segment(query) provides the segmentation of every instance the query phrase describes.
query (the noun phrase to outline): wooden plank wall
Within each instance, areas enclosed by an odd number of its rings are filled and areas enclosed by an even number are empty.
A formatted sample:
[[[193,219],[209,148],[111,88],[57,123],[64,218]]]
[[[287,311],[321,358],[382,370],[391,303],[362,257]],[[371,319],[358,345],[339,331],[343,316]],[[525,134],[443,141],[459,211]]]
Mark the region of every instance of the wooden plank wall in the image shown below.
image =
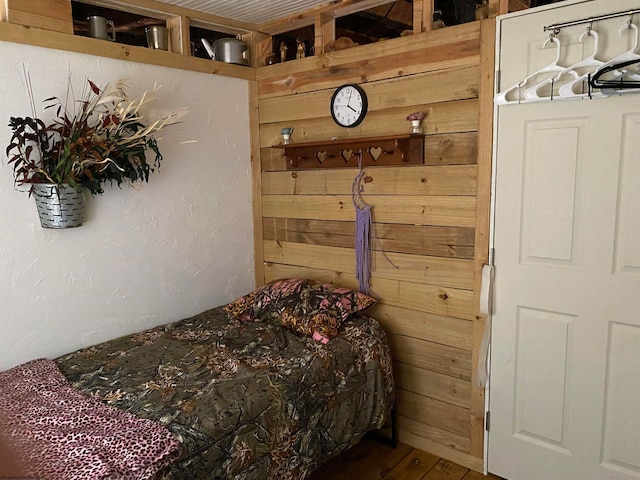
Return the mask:
[[[426,139],[424,166],[367,167],[363,197],[373,208],[377,238],[372,287],[380,303],[368,312],[382,323],[388,334],[394,360],[400,441],[477,470],[482,470],[484,423],[484,391],[474,383],[477,351],[484,323],[478,312],[479,273],[486,260],[491,138],[491,87],[494,20],[485,20],[257,69],[260,176],[255,181],[257,283],[294,276],[318,279],[357,289],[354,248],[355,214],[351,198],[351,184],[358,170],[351,168],[286,171],[283,150],[269,148],[281,141],[280,128],[294,127],[292,142],[298,142],[409,133],[408,115],[419,110],[428,113],[423,123]],[[358,83],[366,90],[370,110],[362,125],[352,129],[338,128],[330,118],[329,101],[335,88],[346,83]],[[479,91],[488,92],[488,99],[479,98]],[[489,138],[479,142],[478,131]]]

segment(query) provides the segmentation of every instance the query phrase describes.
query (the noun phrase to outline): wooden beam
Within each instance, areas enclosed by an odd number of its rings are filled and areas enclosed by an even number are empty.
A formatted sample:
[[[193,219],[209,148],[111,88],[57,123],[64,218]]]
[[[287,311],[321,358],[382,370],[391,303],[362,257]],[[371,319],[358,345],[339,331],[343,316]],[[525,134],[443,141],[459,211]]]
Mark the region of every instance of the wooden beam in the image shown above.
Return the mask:
[[[86,37],[77,36],[35,28],[22,26],[4,22],[0,22],[0,41],[5,41],[48,48],[53,48],[73,52],[99,56],[121,60],[162,66],[205,73],[216,74],[248,80],[255,80],[255,69],[248,67],[191,57],[160,50],[149,49],[145,47],[132,46]]]
[[[249,123],[251,154],[252,207],[253,219],[254,257],[255,279],[256,287],[263,285],[265,282],[264,265],[263,232],[263,225],[262,196],[260,147],[259,134],[258,111],[258,99],[257,82],[251,81],[249,84]]]
[[[182,55],[190,56],[191,54],[190,36],[189,25],[189,19],[185,16],[176,16],[167,20],[167,26],[169,31],[170,43],[170,51],[174,53],[178,53]]]
[[[433,20],[433,0],[414,0],[413,5],[414,10],[413,15],[413,30],[414,34],[430,31],[432,30]]]
[[[73,27],[71,7],[71,0],[2,0],[0,3],[0,20],[6,22],[60,32],[68,34],[73,34]]]
[[[335,21],[335,17],[332,16],[325,13],[319,13],[316,15],[315,26],[315,39],[314,43],[315,49],[315,55],[319,55],[326,52],[329,44],[335,41],[336,36]]]
[[[114,9],[120,10],[145,16],[152,16],[157,18],[166,19],[176,16],[184,16],[191,19],[191,24],[199,26],[202,25],[206,28],[213,28],[221,32],[239,34],[257,30],[256,25],[252,23],[242,22],[219,16],[205,13],[190,9],[169,4],[154,0],[82,0],[83,3]],[[24,2],[26,0],[18,0]]]
[[[476,220],[474,300],[474,308],[475,314],[473,336],[473,355],[471,405],[470,420],[472,425],[471,446],[471,455],[483,458],[484,442],[485,390],[478,380],[478,372],[479,362],[485,360],[479,358],[481,342],[487,326],[485,317],[480,314],[480,295],[483,265],[488,264],[492,154],[493,124],[493,100],[496,22],[495,18],[481,21],[481,67],[479,99],[478,162],[476,197]]]

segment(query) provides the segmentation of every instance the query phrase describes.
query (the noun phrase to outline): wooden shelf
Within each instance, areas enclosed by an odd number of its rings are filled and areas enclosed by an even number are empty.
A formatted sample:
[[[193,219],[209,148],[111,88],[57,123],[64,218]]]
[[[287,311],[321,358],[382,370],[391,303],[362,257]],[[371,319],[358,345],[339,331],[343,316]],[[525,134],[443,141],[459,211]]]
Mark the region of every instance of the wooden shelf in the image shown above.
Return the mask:
[[[424,163],[424,134],[407,134],[382,137],[361,138],[302,143],[279,144],[271,147],[284,149],[288,169],[358,167],[358,153],[362,151],[362,166],[368,166],[415,165]]]

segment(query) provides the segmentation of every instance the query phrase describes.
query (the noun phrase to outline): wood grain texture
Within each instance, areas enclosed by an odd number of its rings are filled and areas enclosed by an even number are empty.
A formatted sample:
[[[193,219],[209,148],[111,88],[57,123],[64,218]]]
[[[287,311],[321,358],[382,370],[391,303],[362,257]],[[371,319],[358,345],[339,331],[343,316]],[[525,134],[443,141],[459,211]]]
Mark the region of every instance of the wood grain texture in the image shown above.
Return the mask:
[[[405,431],[417,434],[426,439],[446,446],[462,453],[468,454],[470,446],[469,439],[459,435],[440,429],[436,427],[413,419],[402,415],[397,415],[398,427]],[[462,469],[459,465],[458,467]]]
[[[479,110],[480,120],[480,126],[478,140],[478,177],[476,213],[475,244],[474,307],[476,315],[474,322],[473,351],[471,411],[471,421],[474,432],[472,444],[472,454],[479,457],[483,455],[484,450],[485,414],[485,390],[478,380],[478,371],[482,338],[485,333],[485,328],[489,328],[485,318],[480,313],[480,292],[482,281],[482,270],[484,265],[489,262],[490,211],[493,125],[493,104],[492,97],[494,85],[494,71],[495,57],[494,40],[496,32],[496,24],[495,19],[481,21],[482,62],[481,75],[482,97]]]
[[[417,367],[399,362],[394,362],[394,375],[397,380],[398,388],[453,405],[467,409],[469,408],[470,386],[470,382],[427,370]]]
[[[405,444],[400,444],[398,448],[402,448],[403,457],[399,460],[398,449],[388,446],[382,446],[372,438],[365,437],[361,442],[351,449],[344,452],[321,467],[310,476],[309,480],[368,480],[372,479],[387,480],[425,480],[430,472],[435,469],[439,472],[446,470],[438,456],[413,448],[405,449]],[[503,480],[498,477],[490,474],[486,476],[464,467],[465,473],[461,480]],[[370,460],[374,455],[378,463],[388,465],[388,470],[378,472],[379,476],[367,477],[362,472],[369,472]],[[455,471],[450,467],[449,472]]]
[[[409,365],[465,380],[470,380],[471,360],[471,352],[464,350],[414,338],[390,333],[388,339],[393,358],[397,361]]]
[[[460,42],[472,41],[476,44],[471,53],[477,55],[480,48],[479,34],[480,26],[478,22],[472,22],[436,31],[393,39],[361,46],[355,49],[347,49],[307,58],[294,62],[288,62],[264,68],[258,69],[257,77],[261,91],[265,81],[282,81],[290,76],[320,69],[320,76],[326,79],[332,78],[336,70],[340,70],[343,65],[357,64],[379,58],[387,59],[392,58],[401,58],[406,55],[416,55],[420,64],[419,71],[429,71],[429,59],[413,53],[423,48],[439,48],[443,50],[449,50],[450,46]],[[380,79],[394,78],[400,76],[404,72],[392,71],[380,74]],[[332,86],[336,86],[342,83],[342,79],[333,80]],[[448,68],[444,66],[435,69]],[[478,58],[476,64],[480,63]]]
[[[404,416],[439,428],[443,430],[451,432],[466,438],[470,438],[471,430],[468,419],[469,411],[468,409],[456,406],[405,390],[399,387],[396,392],[397,409],[397,413]]]
[[[459,227],[444,227],[400,224],[374,223],[373,229],[375,238],[372,249],[379,251],[451,258],[473,259],[473,252],[474,232],[471,228]],[[263,232],[265,240],[274,240],[280,242],[293,242],[349,248],[354,248],[355,242],[355,221],[323,221],[311,219],[299,219],[264,217],[263,222]]]
[[[483,471],[483,460],[457,449],[453,446],[428,438],[422,433],[420,428],[412,428],[413,425],[403,424],[403,428],[399,432],[399,440],[400,442],[409,444],[417,448],[442,457],[461,466],[477,471]]]
[[[408,77],[404,80],[405,86],[399,90],[395,81],[380,81],[367,84],[363,86],[368,98],[368,105],[369,113],[408,104],[424,104],[477,98],[479,83],[479,68],[475,65],[461,68],[442,70]],[[260,124],[268,123],[306,120],[329,115],[329,104],[335,89],[326,89],[307,93],[271,98],[263,98],[260,102]]]
[[[255,80],[255,69],[248,67],[187,56],[176,53],[136,46],[132,46],[86,37],[77,36],[4,22],[0,22],[0,40],[46,48],[51,48],[121,60],[162,66],[204,73],[215,74],[249,80]]]
[[[365,195],[475,195],[476,183],[476,165],[433,166],[371,167],[366,167],[362,183],[364,189],[361,193]],[[268,195],[278,194],[301,195],[319,194],[323,195],[350,194],[354,178],[358,172],[358,168],[343,168],[339,169],[323,169],[319,171],[298,171],[264,172],[262,176],[263,194]]]
[[[316,67],[306,71],[290,72],[277,76],[261,79],[260,84],[260,98],[265,99],[287,95],[304,93],[333,88],[336,83],[364,83],[385,79],[395,75],[415,75],[452,68],[474,67],[478,65],[479,42],[475,39],[464,40],[443,49],[441,45],[426,45],[414,51],[397,55],[390,55],[359,60],[344,63],[327,68],[326,64],[318,62],[316,58],[308,62]]]
[[[392,279],[469,290],[473,289],[473,262],[470,260],[422,256],[388,252],[386,255],[380,252],[374,252],[372,259],[373,275],[378,278]],[[342,248],[302,243],[284,242],[269,240],[264,240],[264,260],[268,262],[302,266],[310,268],[323,268],[352,274],[356,274],[356,258],[354,248]]]
[[[448,102],[441,102],[430,104],[416,104],[385,109],[368,113],[363,123],[354,128],[346,129],[337,126],[331,119],[329,115],[329,100],[327,100],[324,117],[301,120],[296,119],[261,125],[260,133],[261,147],[268,147],[279,144],[282,140],[280,130],[286,127],[295,128],[292,137],[292,142],[308,142],[328,140],[332,138],[355,138],[394,135],[407,133],[409,128],[406,117],[417,111],[422,111],[426,113],[426,119],[422,121],[424,133],[428,135],[453,133],[474,132],[478,130],[478,99],[471,99]]]
[[[9,22],[26,26],[55,31],[67,34],[73,34],[73,25],[71,9],[71,0],[6,0],[1,8],[2,14],[2,21]]]
[[[404,196],[385,196],[367,195],[364,200],[374,208],[374,218],[376,222],[441,226],[470,227],[475,227],[475,197],[449,196],[416,196],[412,197]],[[269,217],[350,221],[355,221],[355,212],[350,195],[307,195],[303,196],[293,195],[264,195],[263,200],[263,215]]]
[[[473,329],[472,322],[455,318],[431,314],[419,311],[389,305],[377,304],[366,313],[379,321],[387,333],[406,336],[470,351],[472,347],[472,337]]]

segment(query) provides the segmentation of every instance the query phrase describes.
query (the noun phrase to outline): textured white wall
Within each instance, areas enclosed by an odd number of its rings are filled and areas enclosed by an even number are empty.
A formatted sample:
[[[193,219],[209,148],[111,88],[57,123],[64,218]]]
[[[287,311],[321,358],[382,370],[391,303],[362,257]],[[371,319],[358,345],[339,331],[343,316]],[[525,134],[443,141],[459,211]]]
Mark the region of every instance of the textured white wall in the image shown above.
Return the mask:
[[[248,103],[247,81],[2,42],[0,42],[0,265],[0,371],[37,357],[52,357],[105,340],[189,316],[244,294],[254,286]],[[69,71],[78,96],[87,77],[100,86],[124,77],[128,82],[132,99],[153,87],[155,80],[162,86],[153,105],[166,111],[188,106],[189,113],[182,123],[165,130],[157,137],[165,160],[147,184],[130,187],[107,186],[104,196],[89,197],[86,224],[76,229],[51,230],[40,227],[33,198],[14,189],[12,170],[4,151],[10,140],[9,117],[30,115],[29,102],[23,82],[23,64],[31,77],[37,108],[46,97],[64,95]],[[179,144],[188,139],[197,143]]]

